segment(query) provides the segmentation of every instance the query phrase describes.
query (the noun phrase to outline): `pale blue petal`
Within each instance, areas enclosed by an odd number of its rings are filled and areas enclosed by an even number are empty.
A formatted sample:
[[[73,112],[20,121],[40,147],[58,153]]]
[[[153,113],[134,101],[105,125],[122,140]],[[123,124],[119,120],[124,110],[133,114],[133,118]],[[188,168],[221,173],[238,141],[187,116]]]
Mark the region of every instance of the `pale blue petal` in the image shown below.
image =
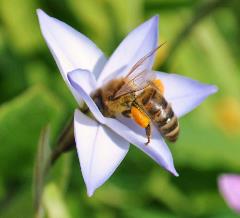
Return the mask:
[[[158,16],[154,16],[149,20],[142,24],[131,32],[128,35],[121,43],[109,59],[99,77],[98,81],[98,85],[100,85],[105,81],[117,76],[118,77],[125,75],[136,62],[143,57],[152,50],[157,47],[158,39]],[[154,59],[154,55],[145,62],[145,69],[151,69]]]
[[[68,81],[66,73],[79,68],[84,69],[97,74],[101,71],[104,64],[106,60],[103,54],[99,48],[91,41],[85,36],[66,24],[54,18],[49,16],[44,12],[38,8],[37,12],[42,33],[45,40],[54,58],[67,85],[71,88]],[[76,93],[73,93],[75,97],[79,100],[79,96],[76,96]]]
[[[177,176],[178,175],[174,167],[172,156],[170,151],[168,147],[162,138],[159,132],[153,127],[153,137],[150,144],[147,146],[145,145],[146,139],[145,132],[136,125],[131,124],[132,120],[128,119],[127,125],[125,125],[121,122],[116,119],[108,118],[104,117],[101,113],[92,99],[84,90],[83,86],[84,86],[79,76],[81,72],[75,71],[68,73],[69,80],[72,85],[81,96],[88,106],[90,110],[96,119],[101,123],[107,126],[112,129],[115,133],[119,135],[132,144],[136,145],[138,148],[144,152],[159,164],[166,169],[172,173]]]
[[[88,106],[98,122],[103,123],[105,123],[105,118],[99,110],[97,106],[90,96],[88,90],[88,83],[87,79],[83,79],[83,78],[87,78],[89,74],[91,73],[86,70],[83,70],[79,69],[68,73],[68,78],[70,83],[72,87],[83,99],[87,105]]]
[[[147,140],[145,129],[142,128],[138,125],[131,119],[125,118],[126,117],[121,117],[120,119],[121,123],[119,125],[115,120],[111,119],[108,119],[107,123],[110,127],[112,126],[115,131],[118,132],[130,142],[135,145],[154,160],[160,165],[176,176],[178,176],[178,174],[174,166],[173,158],[170,150],[161,135],[157,129],[154,125],[151,126],[152,130],[152,135],[150,143],[146,146],[145,143]]]
[[[76,110],[74,116],[74,129],[75,135],[76,145],[81,167],[82,174],[87,188],[87,192],[89,196],[92,196],[95,190],[103,184],[112,175],[123,159],[127,153],[129,148],[129,143],[121,137],[113,132],[109,128],[102,125],[91,119],[78,110]]]
[[[171,103],[173,109],[175,113],[178,117],[180,117],[191,111],[195,108],[210,95],[211,95],[217,92],[218,88],[216,86],[212,85],[204,84],[186,77],[174,74],[163,73],[161,72],[157,72],[157,77],[163,82],[164,88],[164,96],[169,103]]]

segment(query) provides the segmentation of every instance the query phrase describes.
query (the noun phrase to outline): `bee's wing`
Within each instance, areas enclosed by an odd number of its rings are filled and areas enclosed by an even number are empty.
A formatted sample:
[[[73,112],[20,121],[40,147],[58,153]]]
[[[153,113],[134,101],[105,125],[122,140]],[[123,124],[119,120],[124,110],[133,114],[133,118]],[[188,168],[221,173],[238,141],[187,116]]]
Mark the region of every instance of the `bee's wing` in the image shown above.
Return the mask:
[[[114,98],[117,98],[124,95],[142,90],[151,84],[151,81],[155,79],[156,75],[154,71],[150,70],[145,70],[135,75],[135,77],[130,79],[126,78],[125,79],[125,84],[115,93]]]
[[[161,44],[146,55],[139,60],[137,62],[131,69],[125,78],[124,77],[125,84],[115,93],[114,98],[117,98],[123,95],[124,95],[142,90],[149,85],[151,81],[155,78],[155,74],[153,71],[145,69],[144,62],[154,54],[160,47],[166,43],[166,42]]]

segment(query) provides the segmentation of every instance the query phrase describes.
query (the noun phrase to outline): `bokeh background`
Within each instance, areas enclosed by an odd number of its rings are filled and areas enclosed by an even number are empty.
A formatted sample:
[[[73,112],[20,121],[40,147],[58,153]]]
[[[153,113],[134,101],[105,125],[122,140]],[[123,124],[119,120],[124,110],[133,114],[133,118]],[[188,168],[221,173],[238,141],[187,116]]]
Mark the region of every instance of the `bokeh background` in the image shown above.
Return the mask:
[[[119,217],[134,218],[161,218],[190,217],[233,218],[238,216],[228,208],[218,191],[217,179],[220,174],[226,172],[240,172],[240,48],[240,0],[118,0],[0,0],[0,217],[13,218],[43,217],[56,218],[73,218],[78,217],[111,218]],[[210,97],[198,108],[180,120],[181,134],[177,143],[170,145],[180,177],[176,178],[166,172],[133,145],[126,158],[111,178],[96,192],[92,198],[88,198],[81,174],[77,156],[74,150],[61,156],[46,176],[41,206],[37,216],[33,204],[37,197],[33,195],[33,182],[34,169],[40,134],[45,125],[50,125],[50,145],[54,146],[57,137],[73,113],[76,103],[63,81],[51,55],[41,35],[36,14],[36,8],[41,8],[51,15],[69,24],[90,38],[109,56],[128,32],[145,20],[156,14],[160,14],[160,42],[167,41],[167,45],[159,50],[154,68],[166,72],[173,72],[188,76],[205,83],[216,84],[220,90],[216,95]]]

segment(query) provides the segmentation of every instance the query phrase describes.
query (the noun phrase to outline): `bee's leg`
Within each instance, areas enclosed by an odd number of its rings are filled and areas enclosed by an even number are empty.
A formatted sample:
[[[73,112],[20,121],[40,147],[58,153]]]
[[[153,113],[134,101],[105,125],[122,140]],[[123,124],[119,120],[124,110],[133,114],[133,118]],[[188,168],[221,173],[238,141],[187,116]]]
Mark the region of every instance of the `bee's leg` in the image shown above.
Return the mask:
[[[128,118],[131,118],[131,110],[126,110],[122,112],[122,115]]]
[[[150,122],[147,127],[145,129],[146,134],[147,138],[148,141],[145,143],[146,146],[150,143],[152,131],[151,132],[151,127]]]

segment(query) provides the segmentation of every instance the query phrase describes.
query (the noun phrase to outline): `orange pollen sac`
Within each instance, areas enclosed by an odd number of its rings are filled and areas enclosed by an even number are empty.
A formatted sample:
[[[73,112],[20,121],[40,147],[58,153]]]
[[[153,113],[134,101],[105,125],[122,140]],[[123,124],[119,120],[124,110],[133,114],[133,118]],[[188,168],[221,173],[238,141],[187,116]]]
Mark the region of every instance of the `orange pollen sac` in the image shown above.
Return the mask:
[[[143,128],[145,128],[149,125],[150,121],[150,119],[146,116],[144,112],[141,111],[137,108],[133,106],[131,109],[131,113],[132,117],[137,124]]]
[[[154,85],[158,88],[162,95],[164,92],[164,86],[160,79],[157,79],[153,81]]]

